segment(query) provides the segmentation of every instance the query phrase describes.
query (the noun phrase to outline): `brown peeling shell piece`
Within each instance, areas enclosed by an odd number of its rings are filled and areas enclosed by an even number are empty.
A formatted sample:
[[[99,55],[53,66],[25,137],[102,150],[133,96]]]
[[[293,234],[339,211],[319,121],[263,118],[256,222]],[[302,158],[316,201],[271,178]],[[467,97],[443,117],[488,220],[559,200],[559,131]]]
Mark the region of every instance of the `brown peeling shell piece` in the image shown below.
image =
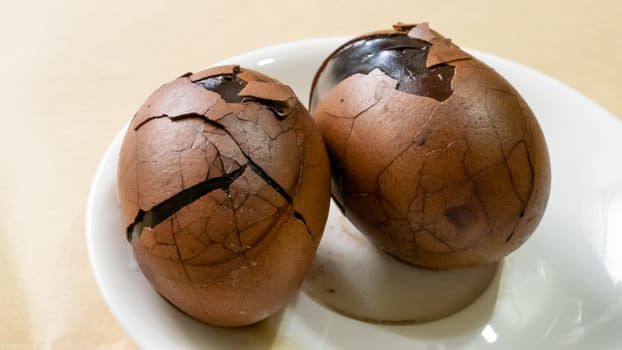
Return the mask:
[[[405,27],[410,29],[408,32],[408,36],[425,41],[430,42],[439,37],[436,33],[430,30],[428,23],[422,23]]]
[[[156,290],[179,309],[204,322],[224,326],[242,326],[264,319],[285,305],[299,287],[311,264],[326,221],[330,196],[330,169],[322,138],[308,112],[297,99],[290,88],[262,74],[236,66],[222,66],[183,76],[161,87],[150,96],[133,119],[123,141],[118,168],[118,190],[123,222],[139,266]],[[287,102],[287,114],[276,114],[274,109]]]
[[[290,113],[296,105],[298,101],[296,96],[289,86],[268,82],[254,81],[248,83],[239,93],[240,96],[258,99],[268,102],[272,109],[280,116],[284,116]]]
[[[550,189],[550,167],[545,139],[534,115],[517,91],[497,73],[424,25],[399,25],[393,33],[375,34],[354,39],[338,49],[323,63],[314,80],[311,98],[312,113],[325,140],[333,171],[333,195],[349,220],[377,246],[403,260],[427,268],[454,268],[489,263],[501,259],[516,249],[533,233],[544,213]],[[416,89],[402,89],[402,84],[412,84]]]
[[[239,72],[239,65],[222,65],[224,66],[219,66],[208,69],[206,69],[196,73],[190,73],[189,78],[192,82],[196,82],[204,79],[216,76],[232,74]]]
[[[428,23],[418,23],[420,24],[404,25],[398,28],[404,28],[408,30],[408,35],[409,37],[425,41],[431,44],[428,53],[426,63],[426,67],[430,68],[431,67],[439,64],[446,63],[462,59],[468,59],[473,57],[462,50],[456,45],[452,43],[451,39],[445,38],[438,33],[430,29]]]
[[[426,65],[428,68],[444,63],[448,63],[459,60],[472,58],[472,56],[462,50],[451,42],[451,39],[439,38],[431,41],[431,44],[427,58]]]
[[[288,86],[280,84],[266,82],[254,81],[248,83],[242,90],[240,93],[241,96],[250,97],[254,97],[259,99],[282,102],[292,99],[296,99],[294,92]]]
[[[187,77],[181,77],[173,81],[164,85],[151,95],[140,108],[132,120],[130,126],[133,129],[137,129],[150,119],[163,116],[172,117],[184,116],[190,114],[196,114],[203,115],[219,99],[218,95],[192,83]]]

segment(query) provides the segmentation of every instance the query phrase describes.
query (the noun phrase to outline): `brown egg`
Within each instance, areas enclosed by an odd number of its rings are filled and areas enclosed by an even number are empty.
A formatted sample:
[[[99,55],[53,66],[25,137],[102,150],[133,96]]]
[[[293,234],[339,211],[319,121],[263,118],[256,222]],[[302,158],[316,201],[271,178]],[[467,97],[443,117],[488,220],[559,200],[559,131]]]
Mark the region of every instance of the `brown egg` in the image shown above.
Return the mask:
[[[364,35],[347,42],[328,57],[317,72],[311,92],[311,112],[324,137],[333,170],[333,195],[348,219],[378,247],[403,260],[426,268],[454,268],[494,262],[501,259],[516,249],[532,234],[543,215],[549,194],[550,170],[547,148],[543,134],[531,110],[515,89],[497,73],[424,24],[414,25],[398,24],[391,30]]]
[[[309,114],[289,87],[262,74],[236,66],[221,66],[186,75],[162,86],[151,95],[132,119],[123,142],[118,169],[118,190],[123,222],[136,259],[144,275],[161,295],[188,315],[210,324],[224,326],[242,326],[264,319],[283,307],[297,291],[310,266],[326,223],[330,194],[330,174],[329,163],[321,136]]]

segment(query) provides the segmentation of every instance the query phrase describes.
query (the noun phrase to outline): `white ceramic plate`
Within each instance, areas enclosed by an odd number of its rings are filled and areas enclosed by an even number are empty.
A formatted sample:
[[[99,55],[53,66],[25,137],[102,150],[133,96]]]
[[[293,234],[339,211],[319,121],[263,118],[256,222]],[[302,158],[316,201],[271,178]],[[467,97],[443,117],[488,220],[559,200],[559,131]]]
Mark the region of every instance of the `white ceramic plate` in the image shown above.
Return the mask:
[[[116,137],[101,162],[91,188],[86,215],[86,236],[90,260],[98,285],[108,305],[122,326],[142,348],[179,348],[221,349],[226,348],[341,349],[376,349],[380,348],[441,350],[446,349],[622,349],[622,172],[622,123],[602,108],[572,89],[542,74],[521,65],[485,53],[470,51],[507,78],[523,95],[538,117],[548,142],[552,164],[553,181],[548,209],[537,231],[525,245],[505,260],[497,282],[472,304],[452,316],[433,322],[417,325],[381,325],[357,321],[340,315],[319,305],[302,292],[283,310],[264,322],[242,329],[224,329],[207,326],[189,318],[162,299],[150,286],[137,267],[120,221],[116,195],[116,167],[122,135]],[[302,100],[306,101],[312,76],[324,57],[347,38],[340,37],[301,41],[265,48],[225,60],[262,71],[292,86]]]

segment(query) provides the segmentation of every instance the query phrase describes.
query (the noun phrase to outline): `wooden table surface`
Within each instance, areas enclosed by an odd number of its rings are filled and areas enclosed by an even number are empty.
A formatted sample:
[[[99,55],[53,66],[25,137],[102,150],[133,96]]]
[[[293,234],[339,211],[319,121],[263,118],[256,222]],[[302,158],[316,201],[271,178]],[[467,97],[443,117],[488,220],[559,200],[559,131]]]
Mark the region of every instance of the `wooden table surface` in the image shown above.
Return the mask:
[[[389,27],[395,22],[426,22],[461,46],[481,50],[525,64],[555,78],[586,95],[618,117],[622,116],[622,2],[615,0],[428,1],[414,0],[375,2],[321,0],[302,2],[278,0],[254,1],[88,1],[1,1],[0,6],[0,239],[0,348],[19,349],[111,348],[120,349],[136,347],[107,308],[92,276],[85,244],[85,207],[90,183],[105,149],[149,93],[181,72],[194,71],[229,56],[273,44],[315,37],[359,34]]]

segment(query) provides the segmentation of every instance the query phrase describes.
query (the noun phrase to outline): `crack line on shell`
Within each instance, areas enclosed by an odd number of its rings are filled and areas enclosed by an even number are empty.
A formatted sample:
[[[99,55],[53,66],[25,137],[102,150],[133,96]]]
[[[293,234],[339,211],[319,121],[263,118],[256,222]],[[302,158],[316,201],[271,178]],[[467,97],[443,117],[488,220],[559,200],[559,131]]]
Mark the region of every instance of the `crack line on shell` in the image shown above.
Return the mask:
[[[233,172],[226,175],[239,172],[235,178],[230,181],[233,182],[247,167],[260,177],[283,198],[285,199],[288,204],[292,206],[293,216],[304,224],[308,233],[312,236],[311,230],[308,226],[306,221],[301,213],[293,209],[293,202],[292,198],[285,190],[282,186],[271,177],[259,166],[253,161],[251,157],[244,152],[241,146],[225,126],[215,121],[209,119],[203,115],[195,113],[189,113],[173,117],[166,115],[153,116],[149,118],[134,129],[136,130],[150,120],[166,117],[174,121],[191,118],[198,118],[204,120],[206,123],[224,131],[237,146],[240,152],[247,160],[247,164]],[[141,225],[148,213],[152,212],[156,207],[160,206],[183,193],[190,190],[195,187],[208,181],[218,179],[227,178],[228,176],[214,178],[203,182],[188,189],[182,191],[146,212],[141,209],[137,214],[135,220],[127,227],[127,238],[129,242],[132,242],[135,236],[139,236],[144,228],[148,226],[153,227],[156,225]],[[236,114],[232,112],[226,114],[223,118],[229,115]],[[162,221],[167,218],[163,218],[158,223]],[[141,226],[139,231],[137,225]],[[176,211],[182,208],[180,206]],[[223,171],[225,170],[223,164]]]
[[[128,226],[127,231],[127,238],[130,243],[139,237],[145,227],[154,227],[177,212],[185,206],[192,203],[207,194],[217,189],[226,190],[244,171],[248,167],[245,165],[230,173],[227,173],[223,176],[206,180],[196,185],[182,191],[155,206],[151,210],[145,211],[140,209],[133,223]]]
[[[283,198],[292,206],[292,210],[295,218],[301,221],[305,226],[307,231],[311,236],[311,231],[306,222],[303,215],[299,212],[293,209],[293,202],[292,198],[279,183],[266,173],[259,165],[255,163],[249,155],[244,151],[239,143],[233,135],[227,130],[225,126],[212,120],[206,119],[207,122],[218,127],[228,134],[231,139],[235,142],[241,152],[248,162],[247,164],[250,170],[260,177]],[[235,113],[230,113],[230,115]]]
[[[377,188],[381,188],[380,183],[380,178],[393,164],[398,159],[405,153],[409,151],[413,146],[417,145],[421,148],[423,145],[419,139],[420,135],[427,130],[428,125],[434,117],[437,110],[441,104],[439,104],[433,108],[433,109],[418,129],[419,129],[415,135],[413,135],[411,143],[409,144],[402,150],[381,170],[376,178],[376,184]]]
[[[378,104],[381,100],[382,99],[379,99],[369,106],[367,107],[362,111],[353,116],[352,115],[352,120],[351,124],[350,129],[346,138],[345,144],[342,153],[341,157],[345,159],[347,157],[348,149],[348,144],[349,146],[351,136],[354,130],[354,125],[358,117],[365,113]]]
[[[249,259],[247,255],[248,249],[242,249],[241,251],[237,251],[223,243],[214,243],[219,245],[223,248],[237,255],[231,256],[215,263],[209,264],[209,266],[215,266],[219,265],[224,264],[237,257],[241,254],[245,259]],[[259,241],[255,242],[255,246],[259,245],[262,242],[269,236],[269,232],[278,224],[279,220],[277,219],[274,224],[265,229],[263,234]],[[191,266],[195,267],[206,266],[205,264],[193,263],[190,259],[183,262],[186,266]],[[287,209],[279,209],[275,214],[275,216],[282,216]],[[264,221],[269,219],[263,219]],[[242,247],[242,245],[239,246]]]
[[[300,139],[297,130],[294,130],[294,136],[295,136],[298,148],[299,170],[296,182],[295,188],[298,189],[301,183],[302,179],[303,170],[305,165],[305,158],[303,155],[304,150],[303,149],[303,143]],[[304,217],[300,212],[294,209],[293,202],[292,204],[293,216],[304,224],[306,230],[310,237],[313,242],[315,242],[315,238]],[[294,129],[294,126],[291,127]]]
[[[177,255],[178,257],[178,261],[182,267],[183,270],[188,282],[190,282],[190,276],[184,263],[183,262],[182,256],[177,241],[175,233],[174,235],[173,233],[172,237]],[[170,222],[172,227],[171,230],[174,231],[173,227],[175,226],[174,221],[175,223],[175,217],[173,217]],[[142,228],[141,231],[142,233]]]
[[[164,114],[151,116],[142,121],[141,123],[134,127],[134,131],[136,131],[151,120],[163,118],[168,118],[172,120],[173,121],[181,120],[191,118],[197,118],[206,119],[202,114],[194,112],[188,112],[190,113],[185,113],[176,115],[172,115]]]
[[[503,147],[503,140],[494,122],[489,118],[490,124],[496,135],[500,150],[503,158],[503,162],[508,172],[510,179],[511,187],[516,197],[521,203],[521,212],[524,212],[527,206],[527,202],[522,199],[516,187],[515,180],[512,174],[511,167],[509,162],[508,157]],[[500,89],[488,88],[486,91],[485,102],[488,112],[488,105],[489,91],[493,91],[502,92],[508,94],[506,91]],[[518,225],[517,223],[514,228],[505,240],[506,243],[511,240],[515,232],[515,230]],[[530,166],[531,172],[531,176],[533,179],[533,167],[530,159],[528,150],[526,150],[528,162]],[[510,156],[515,146],[524,141],[526,146],[526,141],[522,139],[517,141],[510,151]],[[532,181],[530,190],[528,199],[530,198],[533,191],[533,183]],[[527,135],[527,129],[525,133]]]
[[[229,203],[231,205],[231,209],[233,213],[232,217],[233,221],[233,225],[235,229],[235,237],[237,240],[237,244],[239,248],[242,253],[245,249],[242,246],[242,241],[240,235],[240,231],[237,218],[237,211],[240,207],[236,208],[235,206],[229,190],[228,188],[225,193],[227,194],[226,199]],[[231,249],[234,253],[238,253],[240,252],[235,250],[235,246],[230,243],[230,247],[227,248]]]

